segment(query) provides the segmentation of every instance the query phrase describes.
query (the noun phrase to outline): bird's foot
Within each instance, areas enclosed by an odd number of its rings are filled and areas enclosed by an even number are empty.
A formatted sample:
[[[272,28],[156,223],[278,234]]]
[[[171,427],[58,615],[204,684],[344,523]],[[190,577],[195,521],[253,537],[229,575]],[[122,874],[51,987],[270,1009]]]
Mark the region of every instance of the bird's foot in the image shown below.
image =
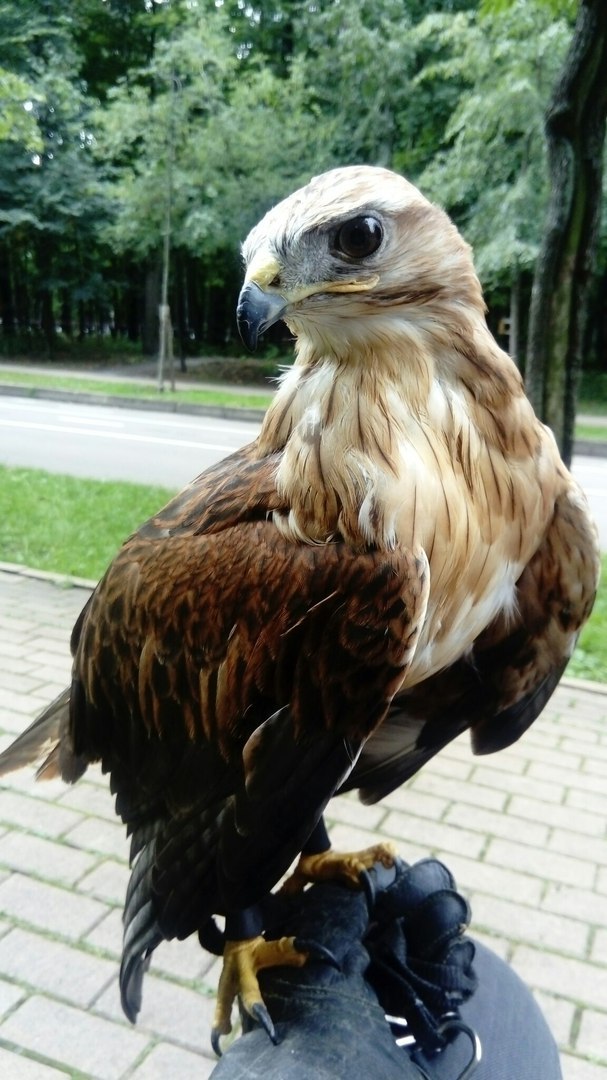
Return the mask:
[[[318,854],[302,854],[294,871],[285,881],[280,891],[286,895],[295,895],[303,890],[308,883],[319,882],[337,881],[354,888],[361,888],[361,875],[378,863],[386,867],[393,866],[398,853],[394,844],[383,842],[361,851],[346,853],[335,852],[331,849]]]
[[[309,952],[298,949],[292,936],[269,941],[259,936],[250,939],[226,942],[223,957],[223,965],[218,987],[217,1001],[211,1037],[211,1042],[215,1052],[221,1056],[220,1037],[232,1031],[231,1014],[234,1001],[239,997],[242,1008],[254,1020],[262,1025],[272,1042],[276,1042],[276,1034],[272,1020],[262,998],[256,973],[265,968],[284,966],[304,966],[309,956]]]

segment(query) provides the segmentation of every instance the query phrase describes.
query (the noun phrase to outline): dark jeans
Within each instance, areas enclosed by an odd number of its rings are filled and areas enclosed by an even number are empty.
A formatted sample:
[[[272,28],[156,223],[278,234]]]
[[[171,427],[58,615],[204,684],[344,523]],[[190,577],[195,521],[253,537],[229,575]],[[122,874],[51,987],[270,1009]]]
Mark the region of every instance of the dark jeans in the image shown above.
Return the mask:
[[[512,969],[482,944],[476,943],[475,967],[479,980],[478,990],[461,1008],[461,1017],[479,1036],[482,1048],[482,1061],[473,1075],[475,1080],[562,1080],[558,1050],[544,1018],[531,993]],[[460,1035],[446,1050],[431,1061],[422,1060],[424,1068],[433,1080],[454,1080],[464,1069],[469,1052],[468,1041]]]

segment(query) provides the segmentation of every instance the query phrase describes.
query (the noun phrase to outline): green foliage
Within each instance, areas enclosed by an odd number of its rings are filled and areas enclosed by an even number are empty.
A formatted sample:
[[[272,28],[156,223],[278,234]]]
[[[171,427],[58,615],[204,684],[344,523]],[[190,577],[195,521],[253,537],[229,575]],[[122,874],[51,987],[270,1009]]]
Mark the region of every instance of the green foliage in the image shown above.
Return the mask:
[[[540,0],[544,7],[548,10],[556,17],[563,15],[573,17],[575,14],[579,5],[579,0]],[[481,16],[495,14],[499,14],[506,12],[514,6],[515,0],[481,0],[480,9]]]
[[[395,163],[418,120],[411,106],[411,80],[418,58],[410,41],[411,19],[400,0],[364,0],[348,5],[336,1],[319,4],[261,3],[257,7],[201,2],[192,5],[175,0],[155,41],[146,64],[130,69],[107,93],[95,117],[96,154],[99,162],[108,163],[104,191],[115,209],[104,235],[113,249],[145,259],[160,250],[169,196],[171,203],[171,238],[173,246],[195,254],[218,282],[235,273],[232,253],[260,213],[314,173],[341,162],[360,161]],[[420,17],[429,5],[419,2],[409,5]]]
[[[172,30],[168,38],[158,40],[148,65],[130,73],[109,91],[106,105],[95,114],[96,154],[99,161],[111,164],[104,188],[113,202],[114,212],[105,234],[114,249],[144,256],[158,249],[162,241],[167,199],[171,198],[176,245],[186,241],[200,242],[201,220],[207,217],[207,232],[219,219],[205,194],[205,176],[195,172],[195,162],[200,161],[199,143],[204,139],[204,128],[210,117],[223,107],[229,81],[236,65],[222,13],[217,9],[203,11],[194,6],[185,9],[183,22]],[[197,234],[193,236],[188,227],[188,215],[195,207],[199,212]],[[169,161],[172,172],[172,188],[169,192]]]
[[[109,89],[116,85],[127,71],[137,70],[148,63],[153,52],[155,35],[163,29],[166,18],[166,11],[156,5],[150,5],[140,0],[70,0],[71,25],[74,44],[80,56],[79,74],[92,98],[105,100]]]
[[[50,0],[43,5],[25,0],[24,5],[0,4],[0,62],[12,65],[12,88],[22,94],[22,117],[7,115],[5,129],[0,128],[0,257],[14,268],[17,283],[24,276],[41,306],[39,310],[49,343],[55,334],[51,298],[53,292],[89,289],[100,293],[106,289],[99,275],[99,226],[107,212],[99,187],[91,150],[92,139],[88,119],[90,108],[82,83],[74,76],[80,63],[71,34],[71,24],[61,5]]]
[[[400,141],[400,123],[407,111],[409,87],[414,55],[409,39],[411,21],[400,0],[361,0],[352,4],[336,3],[319,5],[313,16],[301,21],[299,32],[299,57],[315,90],[318,108],[323,120],[334,157],[337,161],[363,161],[390,165]]]
[[[107,93],[107,102],[95,115],[97,160],[111,163],[103,187],[115,210],[104,234],[112,249],[144,258],[159,252],[165,226],[167,199],[171,201],[171,245],[199,258],[216,284],[237,273],[236,257],[240,241],[262,211],[333,160],[327,125],[320,125],[316,93],[309,87],[305,65],[295,57],[283,78],[255,57],[247,62],[246,80],[232,42],[225,12],[215,4],[176,7],[180,16],[168,39],[158,40],[148,65],[129,74]]]
[[[419,177],[421,187],[453,213],[475,250],[475,260],[482,278],[489,285],[509,284],[518,271],[532,267],[537,254],[547,192],[543,118],[546,100],[558,71],[570,37],[568,23],[554,19],[546,6],[533,0],[514,0],[481,20],[471,12],[452,17],[430,15],[416,28],[416,37],[423,42],[432,41],[440,49],[435,60],[424,67],[416,79],[418,85],[442,86],[453,82],[458,88],[457,102],[445,126],[441,147]]]
[[[72,0],[0,0],[0,315],[5,335],[13,324],[42,327],[47,348],[52,345],[55,324],[69,322],[77,310],[82,335],[87,310],[108,322],[110,311],[134,338],[141,330],[145,281],[147,310],[156,319],[153,279],[169,218],[172,258],[171,305],[181,313],[183,352],[199,348],[203,337],[223,348],[232,334],[230,315],[239,279],[238,244],[261,213],[312,175],[335,165],[357,162],[384,164],[403,172],[452,213],[472,244],[485,287],[501,291],[534,263],[546,198],[543,111],[570,34],[570,0],[255,0]]]
[[[5,141],[21,143],[33,151],[39,151],[42,147],[42,140],[33,113],[34,104],[42,101],[41,93],[33,89],[30,83],[17,74],[0,67],[0,144]]]

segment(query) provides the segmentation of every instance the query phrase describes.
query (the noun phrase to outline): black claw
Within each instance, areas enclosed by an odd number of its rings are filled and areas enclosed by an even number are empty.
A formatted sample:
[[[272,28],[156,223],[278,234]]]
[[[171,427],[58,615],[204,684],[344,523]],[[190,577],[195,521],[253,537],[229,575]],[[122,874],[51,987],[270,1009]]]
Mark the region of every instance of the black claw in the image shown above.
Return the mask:
[[[376,891],[374,881],[369,871],[363,870],[360,875],[360,881],[365,897],[369,914],[372,912],[375,904]]]
[[[327,964],[340,972],[342,971],[341,965],[333,953],[325,947],[317,942],[306,939],[296,938],[293,943],[295,948],[299,952],[305,952],[309,954],[310,958]]]
[[[222,1057],[222,1051],[220,1045],[221,1033],[217,1027],[213,1027],[211,1031],[211,1045],[214,1052],[218,1057]]]
[[[361,885],[365,895],[369,911],[370,913],[374,906],[378,889],[383,891],[389,888],[396,881],[397,867],[396,862],[390,866],[386,867],[381,862],[377,862],[368,870],[363,870],[360,875]]]
[[[262,1026],[273,1044],[277,1046],[278,1040],[273,1022],[265,1005],[261,1002],[257,1002],[250,1006],[247,1010],[250,1016]]]

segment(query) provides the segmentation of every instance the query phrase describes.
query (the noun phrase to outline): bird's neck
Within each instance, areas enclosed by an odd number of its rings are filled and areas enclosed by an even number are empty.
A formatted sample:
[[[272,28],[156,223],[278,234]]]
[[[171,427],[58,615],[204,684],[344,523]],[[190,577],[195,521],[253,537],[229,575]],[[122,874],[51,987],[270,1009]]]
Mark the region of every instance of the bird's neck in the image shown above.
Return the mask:
[[[428,396],[429,374],[418,371],[405,398],[382,357],[381,363],[370,354],[341,360],[331,356],[311,359],[301,349],[297,361],[284,377],[265,419],[258,444],[261,455],[281,453],[276,480],[278,489],[290,512],[274,516],[278,526],[290,539],[322,544],[340,536],[356,547],[392,548],[396,542],[395,523],[398,504],[398,464],[412,405]]]
[[[430,343],[422,333],[383,339],[376,352],[370,347],[350,348],[347,359],[318,353],[300,344],[296,363],[284,377],[264,422],[258,445],[260,455],[280,454],[276,478],[279,495],[289,509],[274,516],[278,526],[290,539],[322,544],[340,536],[355,547],[393,548],[397,543],[414,544],[427,540],[421,507],[428,502],[428,476],[465,474],[474,455],[490,457],[494,467],[508,469],[508,459],[532,459],[538,450],[538,426],[523,392],[520,374],[480,324],[464,335],[444,335]]]

